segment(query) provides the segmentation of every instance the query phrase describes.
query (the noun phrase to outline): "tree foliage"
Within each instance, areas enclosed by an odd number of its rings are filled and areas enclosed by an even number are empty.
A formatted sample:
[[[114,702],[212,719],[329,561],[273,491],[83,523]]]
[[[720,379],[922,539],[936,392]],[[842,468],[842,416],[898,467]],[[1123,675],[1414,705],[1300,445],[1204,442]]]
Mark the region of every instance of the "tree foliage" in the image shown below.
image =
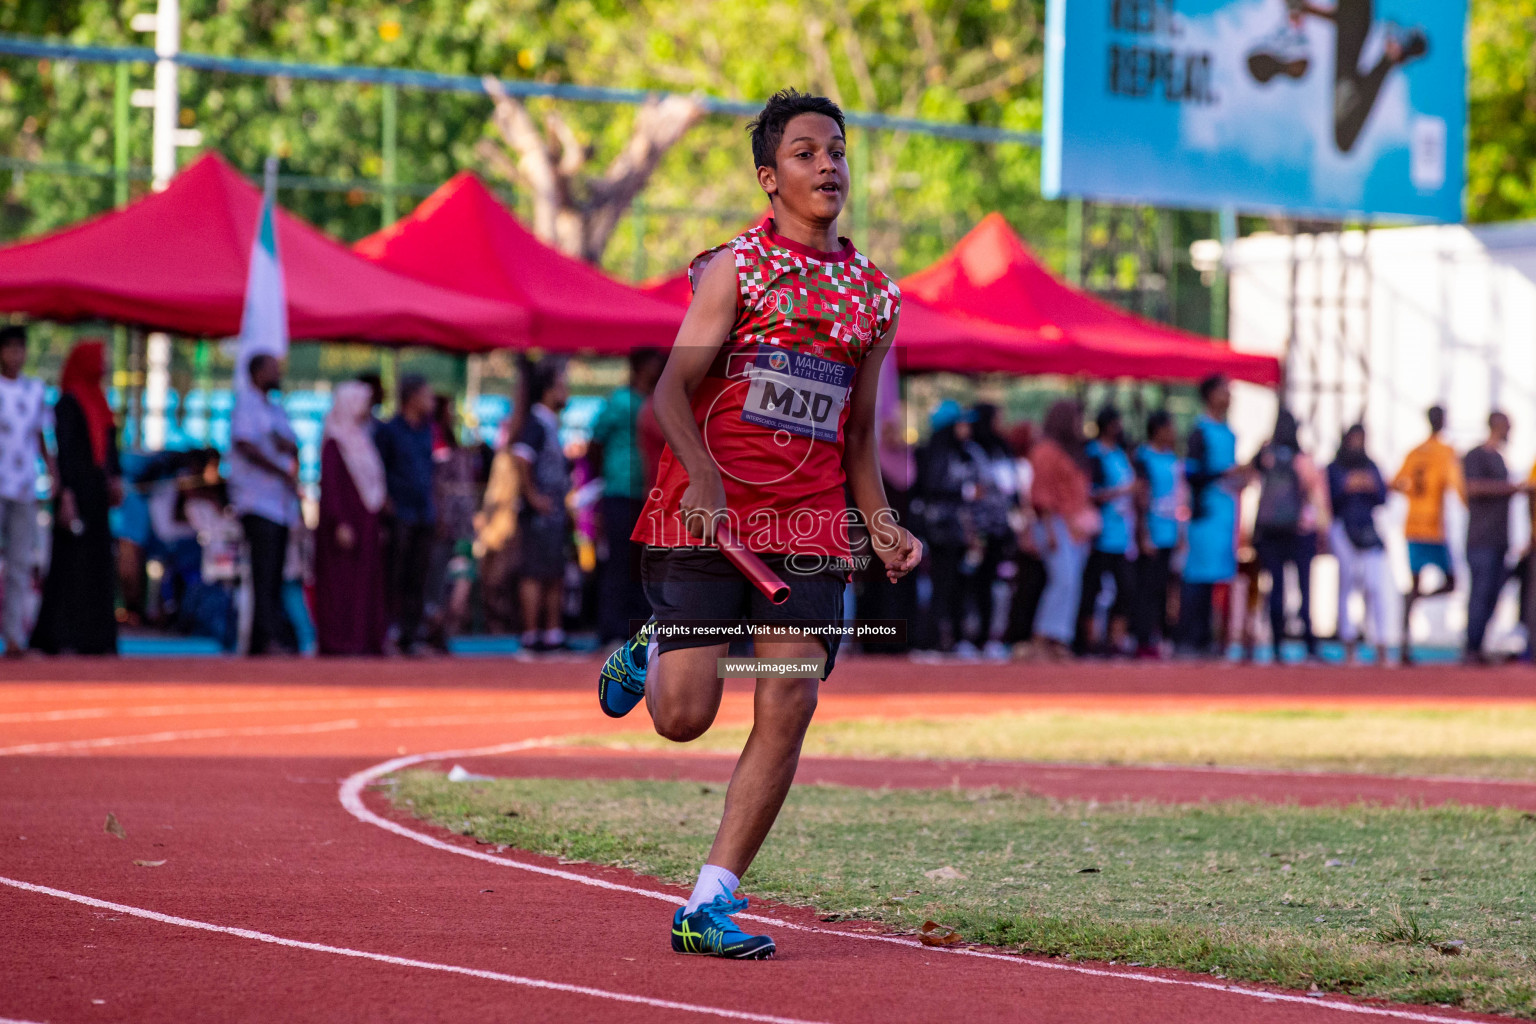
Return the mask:
[[[1028,130],[1040,128],[1043,0],[662,0],[637,5],[623,0],[350,0],[183,0],[184,47],[199,52],[332,64],[360,64],[759,99],[785,85],[824,91],[851,108]],[[275,151],[285,174],[333,183],[286,186],[281,199],[295,211],[344,239],[377,230],[386,216],[380,196],[382,91],[375,87],[182,71],[182,119],[240,168],[253,172]],[[983,214],[997,208],[1050,257],[1060,253],[1065,212],[1038,194],[1039,154],[1026,146],[973,144],[906,133],[855,131],[849,143],[856,184],[847,219],[852,235],[880,262],[901,273],[932,260]],[[603,254],[606,267],[629,277],[668,271],[762,211],[740,119],[710,116],[694,127],[661,159],[634,213],[614,231]],[[1472,119],[1468,211],[1474,221],[1536,215],[1536,0],[1475,0],[1470,38]],[[108,169],[113,154],[113,69],[105,65],[0,58],[0,157]],[[482,145],[497,139],[488,96],[403,90],[399,97],[398,211],[461,168],[477,169],[531,215],[531,203]],[[43,172],[0,173],[0,238],[56,228],[112,206],[111,180]],[[0,5],[0,32],[61,37],[94,45],[144,45],[148,40],[127,27],[133,14],[153,10],[155,0],[12,0]],[[598,167],[611,162],[633,135],[634,108],[534,100],[528,111],[540,123],[554,109]],[[130,157],[141,175],[149,160],[150,112],[134,109],[130,118]],[[134,65],[131,87],[148,88],[152,69]]]
[[[715,94],[752,101],[786,85],[827,91],[854,108],[1029,129],[1040,122],[1039,34],[1044,0],[855,0],[839,5],[669,0],[637,5],[609,0],[422,0],[407,4],[360,0],[342,6],[321,0],[182,0],[186,50],[297,61],[412,67],[445,72]],[[333,233],[353,239],[380,226],[381,202],[367,187],[381,177],[381,90],[365,86],[182,71],[182,119],[239,167],[253,172],[270,151],[280,155],[284,174],[356,182],[359,188],[285,188],[284,203]],[[849,151],[860,175],[849,219],[865,247],[898,269],[936,255],[988,209],[1003,208],[1029,231],[1058,226],[1061,213],[1037,196],[1038,155],[1027,147],[982,145],[894,133],[854,133]],[[642,199],[643,211],[608,245],[608,267],[637,275],[666,271],[762,210],[740,119],[713,116],[696,126],[663,158]],[[13,158],[107,168],[112,160],[112,68],[99,65],[0,58],[0,151]],[[496,136],[485,96],[406,90],[400,94],[398,181],[431,187],[467,166],[508,187],[510,183],[476,145]],[[112,204],[109,180],[34,173],[11,177],[4,231],[9,236],[54,228]],[[80,0],[64,5],[24,0],[0,30],[65,36],[75,42],[111,45],[144,44],[127,26],[133,14],[154,9],[153,0]],[[617,155],[631,136],[636,110],[599,104],[559,104],[562,119],[601,164]],[[148,164],[150,114],[132,111],[132,161]],[[134,67],[132,87],[150,86],[150,67]],[[528,105],[540,121],[555,104],[539,100]]]
[[[587,171],[594,150],[556,110],[547,111],[543,130],[534,121],[523,102],[509,95],[498,78],[486,76],[483,82],[495,105],[493,121],[506,149],[483,139],[476,151],[490,166],[527,188],[533,205],[533,230],[537,236],[566,254],[599,264],[612,234],[667,152],[706,114],[706,107],[696,95],[649,96],[639,108],[628,139],[600,175]]]
[[[1468,216],[1474,221],[1496,221],[1536,216],[1536,0],[1474,0],[1472,26],[1469,34],[1471,146],[1468,163]]]

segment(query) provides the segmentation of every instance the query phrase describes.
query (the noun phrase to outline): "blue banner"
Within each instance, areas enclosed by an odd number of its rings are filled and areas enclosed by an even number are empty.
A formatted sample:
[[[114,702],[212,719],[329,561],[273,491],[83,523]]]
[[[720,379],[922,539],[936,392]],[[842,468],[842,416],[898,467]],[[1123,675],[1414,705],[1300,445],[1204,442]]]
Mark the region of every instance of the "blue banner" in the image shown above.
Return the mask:
[[[1044,194],[1208,209],[1227,206],[1255,212],[1280,211],[1326,217],[1379,216],[1459,222],[1465,176],[1467,0],[1048,0],[1043,188]]]

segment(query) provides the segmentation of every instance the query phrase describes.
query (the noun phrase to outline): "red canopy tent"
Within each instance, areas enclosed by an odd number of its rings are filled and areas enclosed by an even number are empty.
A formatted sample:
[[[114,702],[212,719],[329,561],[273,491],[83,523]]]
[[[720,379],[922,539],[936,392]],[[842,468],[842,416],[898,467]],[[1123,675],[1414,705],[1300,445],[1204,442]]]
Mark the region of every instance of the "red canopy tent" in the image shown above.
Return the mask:
[[[377,264],[431,283],[514,305],[530,313],[529,345],[559,351],[587,350],[610,354],[625,353],[637,346],[671,346],[683,315],[674,305],[654,298],[542,243],[517,220],[473,173],[461,172],[444,184],[401,221],[356,243],[353,250]]]
[[[0,310],[59,320],[101,318],[191,336],[233,336],[239,332],[253,240],[262,194],[219,157],[209,153],[181,172],[165,191],[60,232],[0,249]],[[279,209],[276,229],[285,275],[291,338],[431,345],[455,351],[480,351],[513,344],[527,336],[528,316],[523,310],[426,284],[375,266],[299,219]]]
[[[1069,364],[1074,357],[1070,344],[1030,336],[1014,329],[978,320],[947,315],[918,300],[904,294],[896,341],[901,368],[917,372],[1058,372],[1057,367]],[[640,286],[647,294],[685,308],[691,300],[692,288],[687,271],[672,276],[654,279]],[[1020,371],[1022,357],[1034,359],[1034,368]]]
[[[1280,362],[1272,357],[1233,352],[1226,344],[1142,319],[1068,286],[1041,265],[998,213],[988,215],[939,262],[901,281],[904,295],[928,302],[944,311],[1015,328],[1038,339],[1068,344],[1067,359],[1047,372],[1107,378],[1130,377],[1152,380],[1195,380],[1217,373],[1269,387],[1280,383]],[[1038,372],[1034,349],[1026,345],[1018,354],[1017,372]]]
[[[686,308],[691,301],[692,289],[689,272],[685,270],[680,273],[652,279],[641,284],[640,290],[650,296],[677,306]]]

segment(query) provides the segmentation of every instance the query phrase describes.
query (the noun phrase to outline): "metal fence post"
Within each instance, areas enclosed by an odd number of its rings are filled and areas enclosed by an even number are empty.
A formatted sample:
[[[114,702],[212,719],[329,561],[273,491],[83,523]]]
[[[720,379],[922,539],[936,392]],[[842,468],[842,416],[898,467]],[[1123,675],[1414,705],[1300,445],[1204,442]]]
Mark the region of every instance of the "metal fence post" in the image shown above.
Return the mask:
[[[381,129],[382,157],[381,180],[382,189],[381,204],[381,226],[388,227],[398,219],[396,201],[398,143],[398,87],[392,83],[382,85],[382,122]],[[398,350],[386,347],[380,354],[380,375],[384,393],[385,409],[392,407],[398,379]]]
[[[1230,256],[1230,247],[1236,241],[1237,227],[1237,216],[1234,207],[1224,207],[1215,214],[1217,235],[1222,243],[1222,262],[1214,277],[1211,290],[1211,301],[1212,337],[1227,339],[1229,324],[1229,275],[1227,262]]]
[[[119,207],[127,203],[129,196],[128,184],[129,162],[129,139],[131,108],[130,64],[124,60],[115,65],[114,118],[114,204]]]
[[[381,201],[381,214],[382,226],[387,227],[397,220],[396,202],[398,139],[398,90],[395,84],[385,84],[382,88],[382,159],[381,182],[383,189]]]
[[[1068,200],[1067,213],[1067,264],[1065,268],[1067,281],[1074,286],[1081,286],[1083,278],[1084,230],[1085,211],[1084,200],[1078,196]]]

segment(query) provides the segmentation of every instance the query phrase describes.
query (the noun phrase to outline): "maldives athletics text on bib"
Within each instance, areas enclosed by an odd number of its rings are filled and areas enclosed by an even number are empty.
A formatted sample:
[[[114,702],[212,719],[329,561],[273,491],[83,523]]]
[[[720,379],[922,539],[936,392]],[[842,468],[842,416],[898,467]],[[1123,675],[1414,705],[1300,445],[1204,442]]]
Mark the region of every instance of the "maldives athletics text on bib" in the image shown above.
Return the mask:
[[[855,373],[853,366],[804,353],[766,348],[760,350],[750,369],[750,384],[741,417],[748,422],[818,441],[835,442]]]
[[[846,558],[850,556],[843,456],[843,427],[861,363],[894,323],[901,302],[898,286],[846,241],[838,252],[823,252],[775,235],[771,220],[740,235],[727,246],[701,254],[692,264],[693,282],[719,251],[733,252],[739,291],[738,317],[711,370],[693,394],[692,408],[707,450],[718,467],[738,534],[754,551],[809,554]],[[677,508],[688,482],[686,471],[669,448],[664,451],[654,486],[632,537],[636,542],[671,547],[699,545],[686,531]]]

